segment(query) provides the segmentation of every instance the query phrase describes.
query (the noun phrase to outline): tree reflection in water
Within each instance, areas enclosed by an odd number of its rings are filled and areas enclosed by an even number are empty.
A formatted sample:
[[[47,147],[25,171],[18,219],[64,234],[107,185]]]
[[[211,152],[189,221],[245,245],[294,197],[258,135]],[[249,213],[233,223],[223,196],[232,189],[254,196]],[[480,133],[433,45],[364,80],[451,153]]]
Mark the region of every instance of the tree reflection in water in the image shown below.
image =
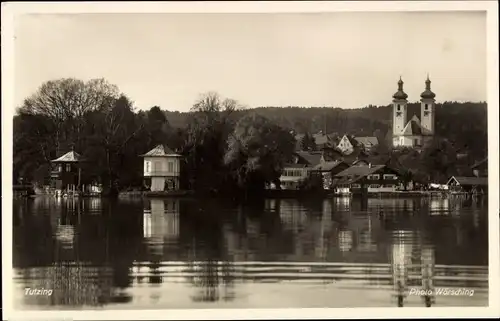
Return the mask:
[[[190,297],[195,302],[214,302],[222,300],[227,301],[233,300],[235,296],[234,289],[233,264],[229,261],[229,257],[227,253],[228,244],[226,238],[223,234],[223,229],[213,225],[211,226],[205,226],[205,231],[193,235],[192,241],[188,251],[188,260],[186,265],[187,269],[188,281],[197,289],[197,293]],[[216,231],[218,237],[213,237]],[[208,229],[210,233],[205,234]]]

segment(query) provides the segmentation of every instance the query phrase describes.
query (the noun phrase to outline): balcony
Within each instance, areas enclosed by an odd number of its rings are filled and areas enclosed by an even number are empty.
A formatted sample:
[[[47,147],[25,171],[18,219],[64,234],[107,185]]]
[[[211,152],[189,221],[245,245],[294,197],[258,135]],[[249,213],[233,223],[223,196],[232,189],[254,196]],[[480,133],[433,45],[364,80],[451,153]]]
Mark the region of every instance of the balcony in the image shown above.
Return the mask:
[[[144,173],[144,177],[179,177],[180,175],[180,173],[175,171],[150,171],[146,172],[146,170]]]
[[[50,173],[50,177],[53,178],[60,178],[62,176],[62,172],[61,172],[57,170],[52,170]]]

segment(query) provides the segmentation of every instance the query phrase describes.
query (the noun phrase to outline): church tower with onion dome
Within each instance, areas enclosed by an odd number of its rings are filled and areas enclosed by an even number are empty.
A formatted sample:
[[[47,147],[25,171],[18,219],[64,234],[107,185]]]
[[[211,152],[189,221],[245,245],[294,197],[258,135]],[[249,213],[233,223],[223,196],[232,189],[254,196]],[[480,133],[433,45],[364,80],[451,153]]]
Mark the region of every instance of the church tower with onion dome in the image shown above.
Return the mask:
[[[395,146],[399,145],[399,138],[406,124],[407,112],[407,106],[408,102],[407,101],[408,95],[404,92],[403,87],[403,82],[400,76],[398,83],[398,90],[393,96],[393,145]]]
[[[425,90],[420,94],[421,100],[421,123],[422,127],[427,130],[425,132],[426,136],[433,136],[435,131],[435,99],[436,95],[432,92],[431,87],[431,82],[428,75],[425,84]]]

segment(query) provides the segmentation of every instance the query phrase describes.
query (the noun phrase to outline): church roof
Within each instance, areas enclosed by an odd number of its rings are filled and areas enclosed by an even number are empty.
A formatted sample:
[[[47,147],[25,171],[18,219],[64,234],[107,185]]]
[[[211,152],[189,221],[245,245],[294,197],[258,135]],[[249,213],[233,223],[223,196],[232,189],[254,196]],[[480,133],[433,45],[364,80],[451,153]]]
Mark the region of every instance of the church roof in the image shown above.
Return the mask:
[[[161,157],[168,156],[174,157],[178,157],[182,156],[178,154],[171,150],[168,146],[161,144],[160,144],[145,154],[144,154],[140,156],[147,157]]]
[[[422,127],[420,121],[416,115],[414,115],[406,125],[402,131],[401,135],[406,136],[419,136],[431,134],[426,128]]]
[[[74,163],[79,162],[84,160],[82,156],[79,154],[73,151],[71,151],[63,155],[58,158],[51,161],[52,162],[72,162]]]

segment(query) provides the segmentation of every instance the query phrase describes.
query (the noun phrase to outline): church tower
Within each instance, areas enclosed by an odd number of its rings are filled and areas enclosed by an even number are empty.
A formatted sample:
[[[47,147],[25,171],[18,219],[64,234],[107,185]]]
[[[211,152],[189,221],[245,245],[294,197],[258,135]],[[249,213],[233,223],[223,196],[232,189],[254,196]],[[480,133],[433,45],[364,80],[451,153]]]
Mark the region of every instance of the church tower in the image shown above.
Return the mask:
[[[400,76],[400,80],[398,82],[398,90],[393,96],[393,146],[399,145],[399,137],[402,133],[402,131],[406,125],[407,111],[407,101],[408,95],[404,92],[403,87],[403,82]]]
[[[435,127],[435,94],[431,90],[431,82],[428,75],[425,84],[426,84],[425,89],[420,95],[421,99],[421,126],[427,131],[423,134],[429,136],[434,135]]]

